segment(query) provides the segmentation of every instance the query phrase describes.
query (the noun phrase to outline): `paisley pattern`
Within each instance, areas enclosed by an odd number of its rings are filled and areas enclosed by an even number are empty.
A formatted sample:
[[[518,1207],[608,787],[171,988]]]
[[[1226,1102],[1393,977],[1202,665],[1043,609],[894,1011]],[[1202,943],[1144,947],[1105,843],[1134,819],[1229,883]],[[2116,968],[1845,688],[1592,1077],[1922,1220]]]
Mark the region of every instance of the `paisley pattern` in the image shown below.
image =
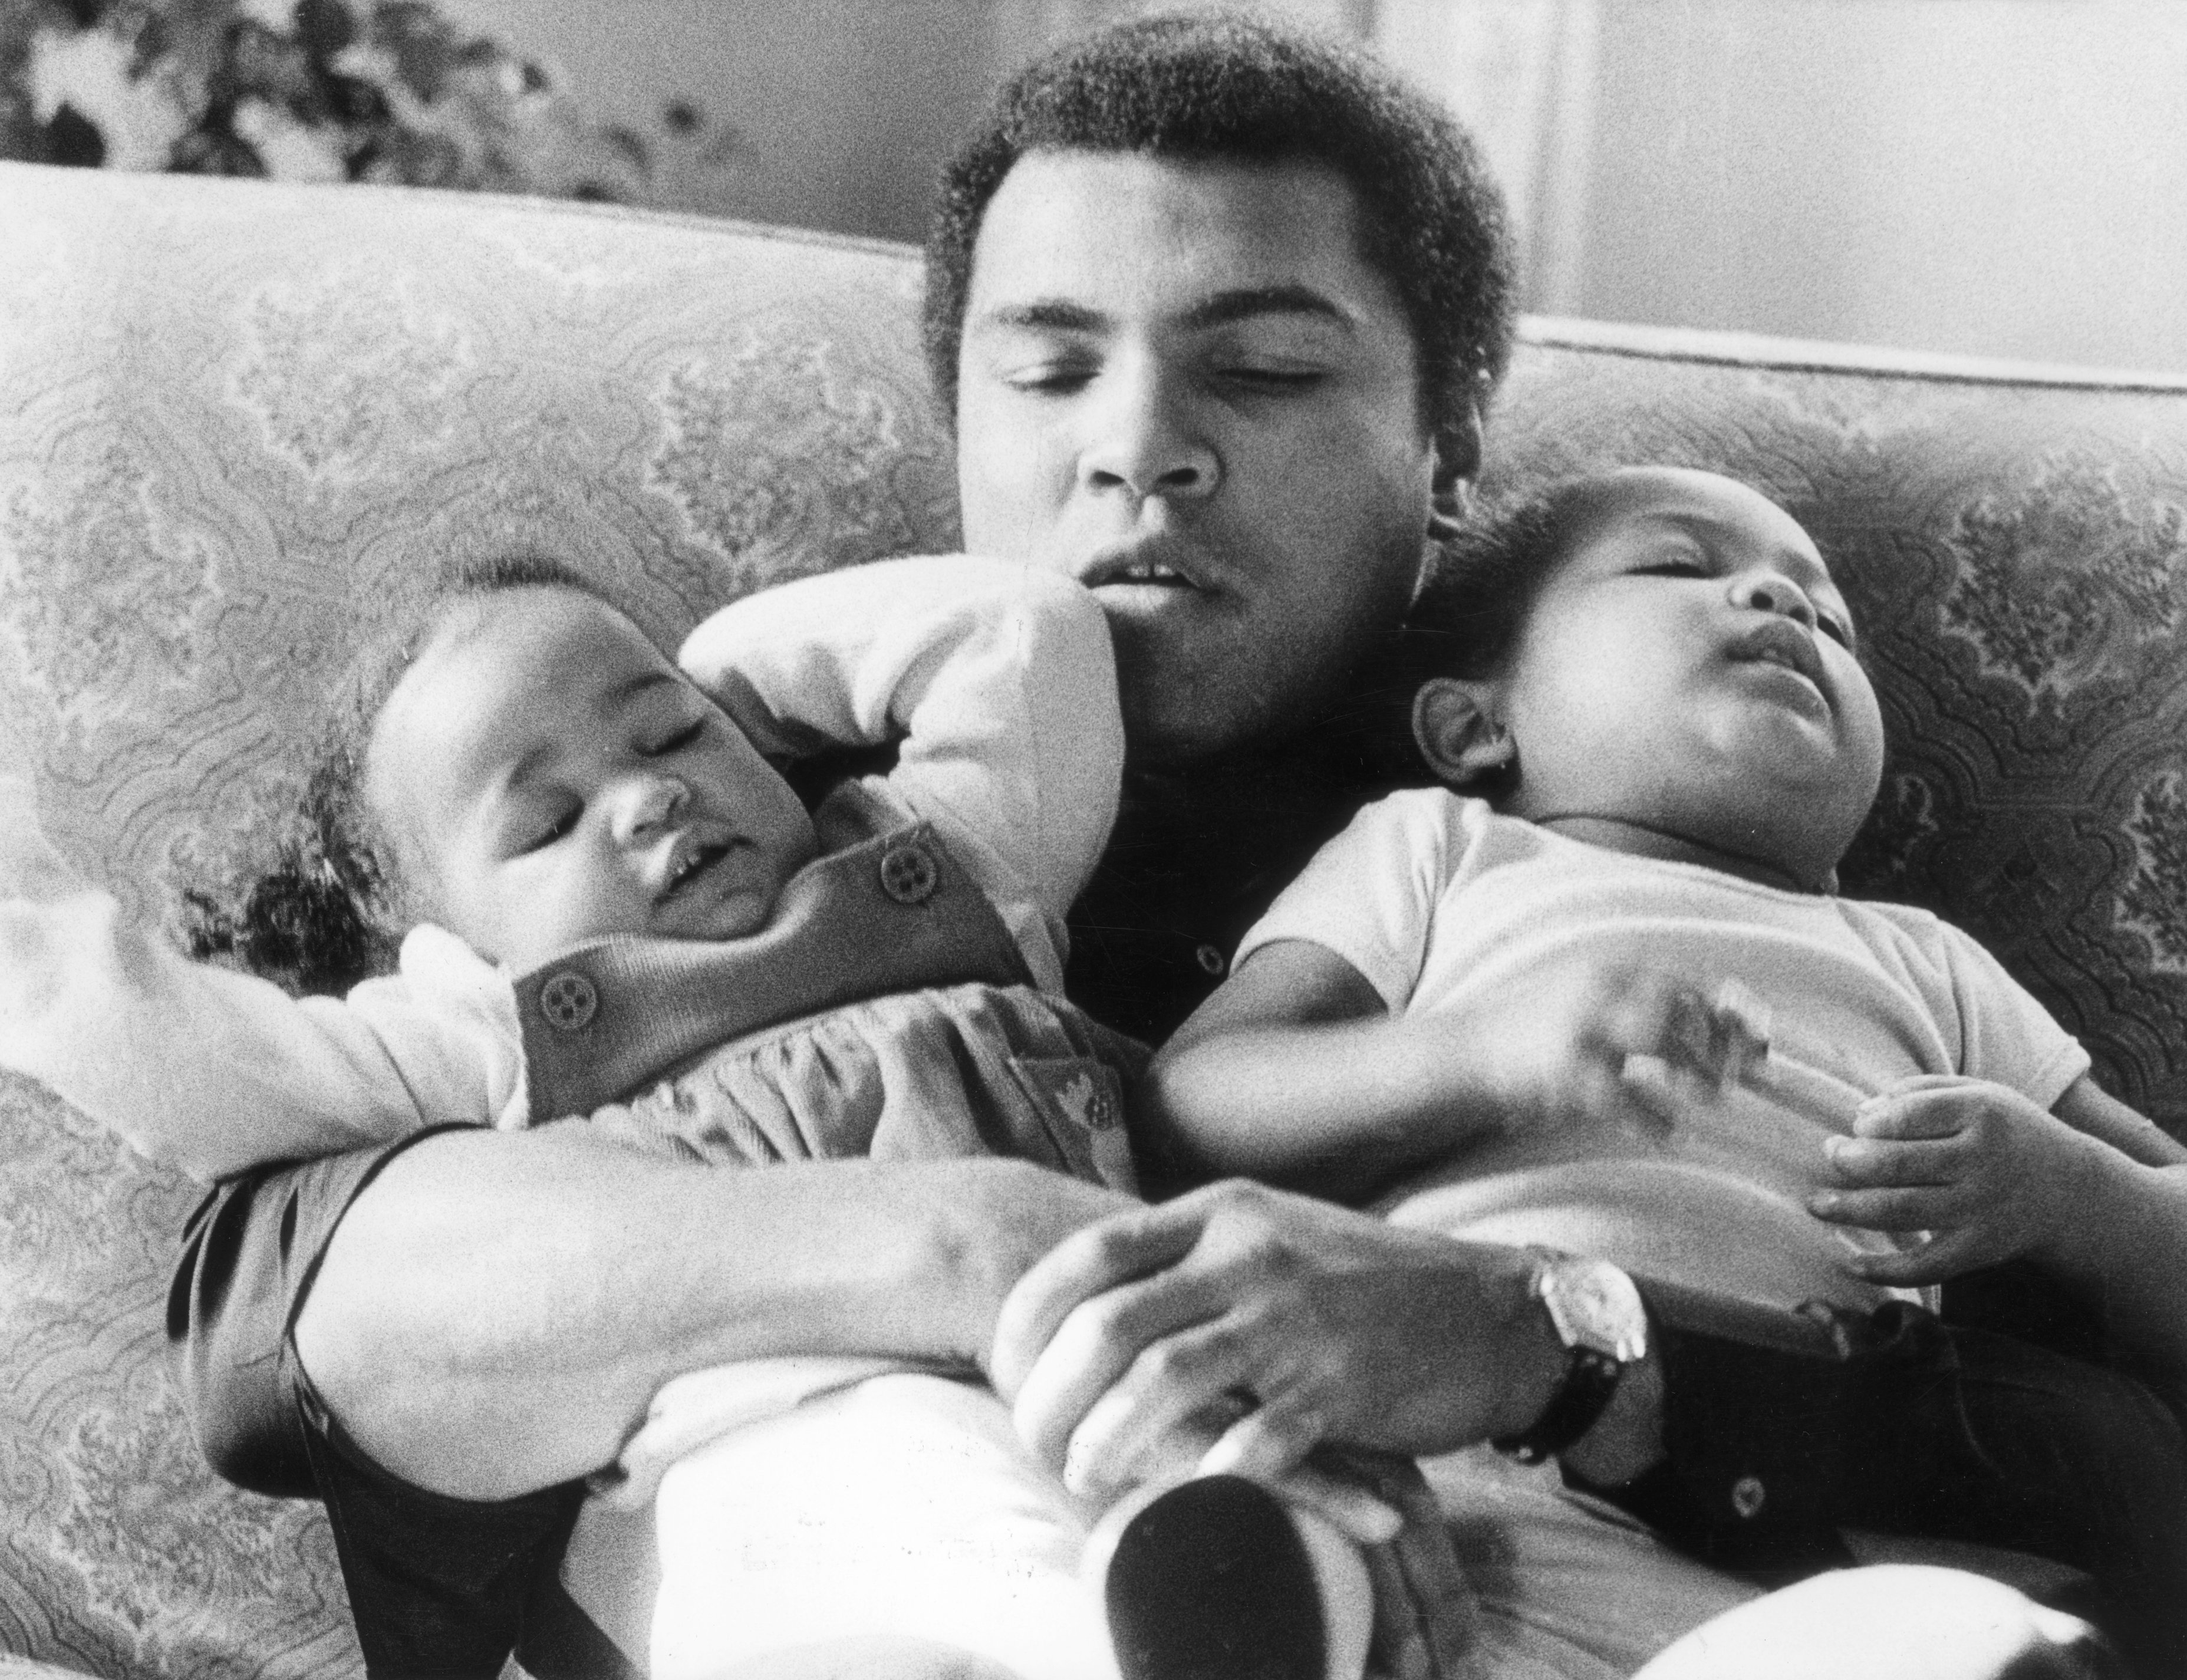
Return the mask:
[[[87,872],[147,912],[166,914],[185,885],[217,879],[292,791],[315,700],[405,577],[451,555],[523,547],[555,551],[597,576],[665,640],[723,598],[796,572],[957,545],[950,450],[925,393],[915,333],[916,269],[899,250],[560,205],[358,188],[322,191],[0,166],[0,768],[34,776],[48,829]],[[142,1164],[27,1082],[0,1080],[0,1649],[108,1677],[339,1676],[360,1672],[327,1529],[318,1508],[237,1493],[203,1469],[166,1369],[162,1318],[166,1272],[195,1187]]]
[[[792,574],[956,543],[949,439],[925,392],[916,337],[917,267],[896,248],[556,203],[0,166],[0,770],[34,777],[48,829],[87,871],[151,914],[222,871],[292,789],[317,696],[408,579],[449,556],[521,547],[554,551],[597,576],[664,640],[722,599]],[[1492,424],[1491,490],[1612,462],[1670,461],[1732,471],[1776,494],[1814,531],[1856,606],[1892,743],[1882,797],[1843,874],[1847,891],[1927,904],[1985,939],[2089,1046],[2107,1084],[2179,1131],[2187,1118],[2187,392],[1740,362],[1711,339],[1570,341],[1549,324],[1521,350]],[[194,1187],[143,1165],[36,1088],[0,1081],[0,1650],[83,1673],[153,1677],[349,1676],[359,1667],[318,1510],[233,1492],[200,1467],[165,1370],[161,1318],[166,1269]]]

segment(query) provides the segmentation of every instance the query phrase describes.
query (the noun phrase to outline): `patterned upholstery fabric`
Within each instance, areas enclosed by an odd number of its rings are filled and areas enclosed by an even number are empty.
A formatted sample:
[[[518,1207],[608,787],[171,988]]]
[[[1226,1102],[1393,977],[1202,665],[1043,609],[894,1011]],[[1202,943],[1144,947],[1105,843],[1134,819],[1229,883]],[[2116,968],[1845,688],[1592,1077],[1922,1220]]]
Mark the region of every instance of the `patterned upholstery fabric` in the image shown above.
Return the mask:
[[[397,579],[458,553],[548,548],[608,579],[650,631],[672,643],[711,604],[790,573],[957,544],[950,452],[926,397],[915,332],[916,267],[899,250],[545,204],[363,188],[319,191],[0,166],[0,770],[34,775],[49,833],[93,875],[152,914],[166,913],[185,883],[209,879],[288,789],[317,694],[380,614]],[[358,1669],[330,1544],[318,1509],[235,1493],[203,1470],[165,1371],[161,1313],[166,1270],[195,1188],[143,1165],[33,1087],[0,1074],[0,1648],[111,1677],[335,1676]]]
[[[184,885],[211,879],[291,789],[315,697],[408,577],[449,556],[527,546],[560,553],[604,578],[665,640],[725,597],[796,572],[955,543],[949,450],[916,353],[916,265],[898,249],[546,203],[0,167],[0,769],[35,778],[49,832],[86,870],[150,914],[167,914]],[[1884,800],[1846,874],[1847,890],[1925,902],[1985,937],[2089,1044],[2108,1084],[2180,1130],[2187,1115],[2187,393],[1742,363],[1718,340],[1608,340],[1545,328],[1521,353],[1493,423],[1491,483],[1506,487],[1600,462],[1669,460],[1727,469],[1775,492],[1814,530],[1861,614],[1894,746]],[[165,1272],[194,1187],[144,1166],[36,1088],[0,1075],[0,1650],[108,1676],[336,1676],[358,1670],[319,1513],[227,1490],[200,1466],[161,1357]]]

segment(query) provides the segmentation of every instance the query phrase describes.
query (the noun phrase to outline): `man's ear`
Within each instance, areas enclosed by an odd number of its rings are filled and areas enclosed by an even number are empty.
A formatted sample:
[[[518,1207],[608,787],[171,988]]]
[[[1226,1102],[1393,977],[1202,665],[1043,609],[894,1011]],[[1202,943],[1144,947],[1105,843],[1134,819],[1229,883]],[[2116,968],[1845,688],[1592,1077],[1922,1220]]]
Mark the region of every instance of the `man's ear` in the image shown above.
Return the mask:
[[[1481,396],[1469,397],[1457,417],[1437,429],[1431,443],[1435,456],[1427,533],[1431,539],[1442,542],[1453,535],[1466,518],[1473,482],[1480,470],[1484,446]]]
[[[1516,761],[1517,744],[1507,728],[1494,719],[1491,712],[1492,687],[1487,683],[1436,677],[1425,682],[1415,695],[1413,710],[1413,733],[1421,755],[1439,779],[1458,789],[1509,770]]]

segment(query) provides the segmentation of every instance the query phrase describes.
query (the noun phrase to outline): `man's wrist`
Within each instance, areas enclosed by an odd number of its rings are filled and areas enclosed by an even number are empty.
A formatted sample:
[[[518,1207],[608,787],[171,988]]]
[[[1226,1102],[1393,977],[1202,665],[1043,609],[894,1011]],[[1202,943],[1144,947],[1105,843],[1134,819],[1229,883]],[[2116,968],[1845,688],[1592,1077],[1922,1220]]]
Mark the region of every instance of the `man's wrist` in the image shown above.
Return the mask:
[[[1560,1454],[1560,1462],[1582,1480],[1597,1486],[1616,1486],[1634,1480],[1664,1457],[1663,1420],[1666,1391],[1660,1339],[1651,1334],[1645,1356],[1624,1368],[1616,1391],[1594,1425],[1577,1441]]]
[[[1494,1388],[1488,1399],[1486,1436],[1469,1438],[1498,1440],[1525,1432],[1552,1402],[1565,1379],[1569,1357],[1533,1290],[1532,1259],[1525,1250],[1498,1245],[1476,1250],[1468,1272],[1475,1290],[1486,1289],[1491,1311],[1500,1327],[1501,1356],[1493,1362]],[[1490,1265],[1481,1264],[1483,1256],[1493,1257]]]
[[[1040,1349],[1020,1347],[998,1362],[997,1340],[1004,1309],[1020,1282],[1066,1238],[1103,1218],[1141,1206],[1130,1198],[1022,1161],[970,1160],[963,1163],[958,1193],[947,1196],[936,1213],[941,1240],[941,1269],[936,1285],[947,1294],[963,1340],[959,1351],[1007,1392],[1024,1374],[1023,1365]]]
[[[1522,1421],[1491,1436],[1496,1447],[1529,1463],[1553,1455],[1592,1481],[1622,1481],[1640,1474],[1661,1456],[1663,1387],[1661,1361],[1655,1357],[1656,1329],[1632,1278],[1612,1263],[1537,1247],[1531,1250],[1524,1295],[1538,1339],[1527,1364],[1537,1368],[1545,1350],[1551,1374],[1546,1387],[1538,1386],[1526,1365],[1519,1367],[1512,1399]]]

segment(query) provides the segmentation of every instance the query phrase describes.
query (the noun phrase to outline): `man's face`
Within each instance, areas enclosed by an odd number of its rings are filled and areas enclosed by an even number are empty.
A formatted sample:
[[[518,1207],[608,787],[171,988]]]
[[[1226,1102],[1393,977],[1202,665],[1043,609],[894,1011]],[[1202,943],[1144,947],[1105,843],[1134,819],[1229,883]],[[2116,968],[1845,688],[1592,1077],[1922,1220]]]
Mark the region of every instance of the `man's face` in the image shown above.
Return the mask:
[[[1116,640],[1129,745],[1139,762],[1189,762],[1261,736],[1308,713],[1406,609],[1416,582],[1433,497],[1455,477],[1420,419],[1414,346],[1395,295],[1358,255],[1352,191],[1326,166],[1175,162],[1121,153],[1032,153],[1015,165],[987,208],[975,252],[960,359],[957,447],[965,545],[973,552],[1037,561],[1083,581],[1103,603]]]

